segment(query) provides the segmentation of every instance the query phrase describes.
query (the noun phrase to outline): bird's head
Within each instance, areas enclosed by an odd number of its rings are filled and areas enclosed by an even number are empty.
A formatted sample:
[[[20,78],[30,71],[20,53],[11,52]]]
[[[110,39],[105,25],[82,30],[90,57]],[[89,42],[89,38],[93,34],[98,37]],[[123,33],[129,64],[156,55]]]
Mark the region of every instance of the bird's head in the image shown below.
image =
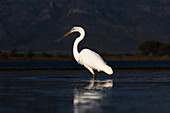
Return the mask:
[[[81,27],[73,27],[70,31],[63,36],[63,38],[70,34],[74,32],[79,32],[80,33],[84,32],[84,29]]]

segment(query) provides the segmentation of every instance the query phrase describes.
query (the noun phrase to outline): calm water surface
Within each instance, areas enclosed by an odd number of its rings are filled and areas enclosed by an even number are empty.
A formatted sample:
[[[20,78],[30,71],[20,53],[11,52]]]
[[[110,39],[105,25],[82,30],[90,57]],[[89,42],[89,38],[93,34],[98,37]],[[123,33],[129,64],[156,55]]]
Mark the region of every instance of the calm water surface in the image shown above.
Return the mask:
[[[97,73],[97,79],[93,80],[90,73],[86,70],[32,70],[28,71],[0,71],[0,113],[138,113],[170,113],[170,71],[168,70],[115,70],[114,76],[108,76],[103,73]]]

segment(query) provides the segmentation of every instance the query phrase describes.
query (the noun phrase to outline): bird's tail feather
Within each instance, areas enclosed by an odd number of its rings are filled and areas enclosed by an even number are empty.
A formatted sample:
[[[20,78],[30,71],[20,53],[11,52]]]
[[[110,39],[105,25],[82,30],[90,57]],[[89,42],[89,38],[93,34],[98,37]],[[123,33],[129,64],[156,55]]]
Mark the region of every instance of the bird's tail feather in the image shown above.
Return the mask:
[[[112,68],[110,66],[106,65],[103,70],[104,72],[110,75],[114,74],[113,73],[113,71]]]

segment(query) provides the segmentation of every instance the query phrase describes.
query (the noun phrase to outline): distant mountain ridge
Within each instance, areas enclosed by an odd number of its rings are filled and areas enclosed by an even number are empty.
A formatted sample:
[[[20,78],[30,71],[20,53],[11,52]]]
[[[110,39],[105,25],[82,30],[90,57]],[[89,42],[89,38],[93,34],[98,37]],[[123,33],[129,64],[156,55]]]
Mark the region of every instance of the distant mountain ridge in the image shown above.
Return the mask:
[[[121,53],[136,52],[139,46],[143,41],[150,40],[155,40],[163,42],[170,42],[170,0],[137,0],[133,1],[129,0],[4,0],[0,2],[0,50],[6,50],[14,48],[17,48],[21,50],[48,51],[55,52],[61,52],[72,53],[72,44],[77,34],[69,36],[61,41],[57,43],[56,39],[60,37],[74,26],[77,25],[84,27],[86,31],[86,37],[84,41],[80,44],[80,48],[88,47],[100,52],[113,54],[116,53]]]

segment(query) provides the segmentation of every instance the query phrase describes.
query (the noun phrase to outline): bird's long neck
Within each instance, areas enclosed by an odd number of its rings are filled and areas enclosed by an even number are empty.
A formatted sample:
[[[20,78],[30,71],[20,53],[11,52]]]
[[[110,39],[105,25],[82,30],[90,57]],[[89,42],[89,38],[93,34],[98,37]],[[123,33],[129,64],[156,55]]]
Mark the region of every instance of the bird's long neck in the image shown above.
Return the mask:
[[[81,40],[83,40],[83,39],[85,35],[85,31],[83,29],[81,32],[80,30],[80,35],[75,41],[73,47],[73,54],[76,61],[79,62],[78,59],[79,59],[79,55],[80,53],[78,51],[78,45]]]

